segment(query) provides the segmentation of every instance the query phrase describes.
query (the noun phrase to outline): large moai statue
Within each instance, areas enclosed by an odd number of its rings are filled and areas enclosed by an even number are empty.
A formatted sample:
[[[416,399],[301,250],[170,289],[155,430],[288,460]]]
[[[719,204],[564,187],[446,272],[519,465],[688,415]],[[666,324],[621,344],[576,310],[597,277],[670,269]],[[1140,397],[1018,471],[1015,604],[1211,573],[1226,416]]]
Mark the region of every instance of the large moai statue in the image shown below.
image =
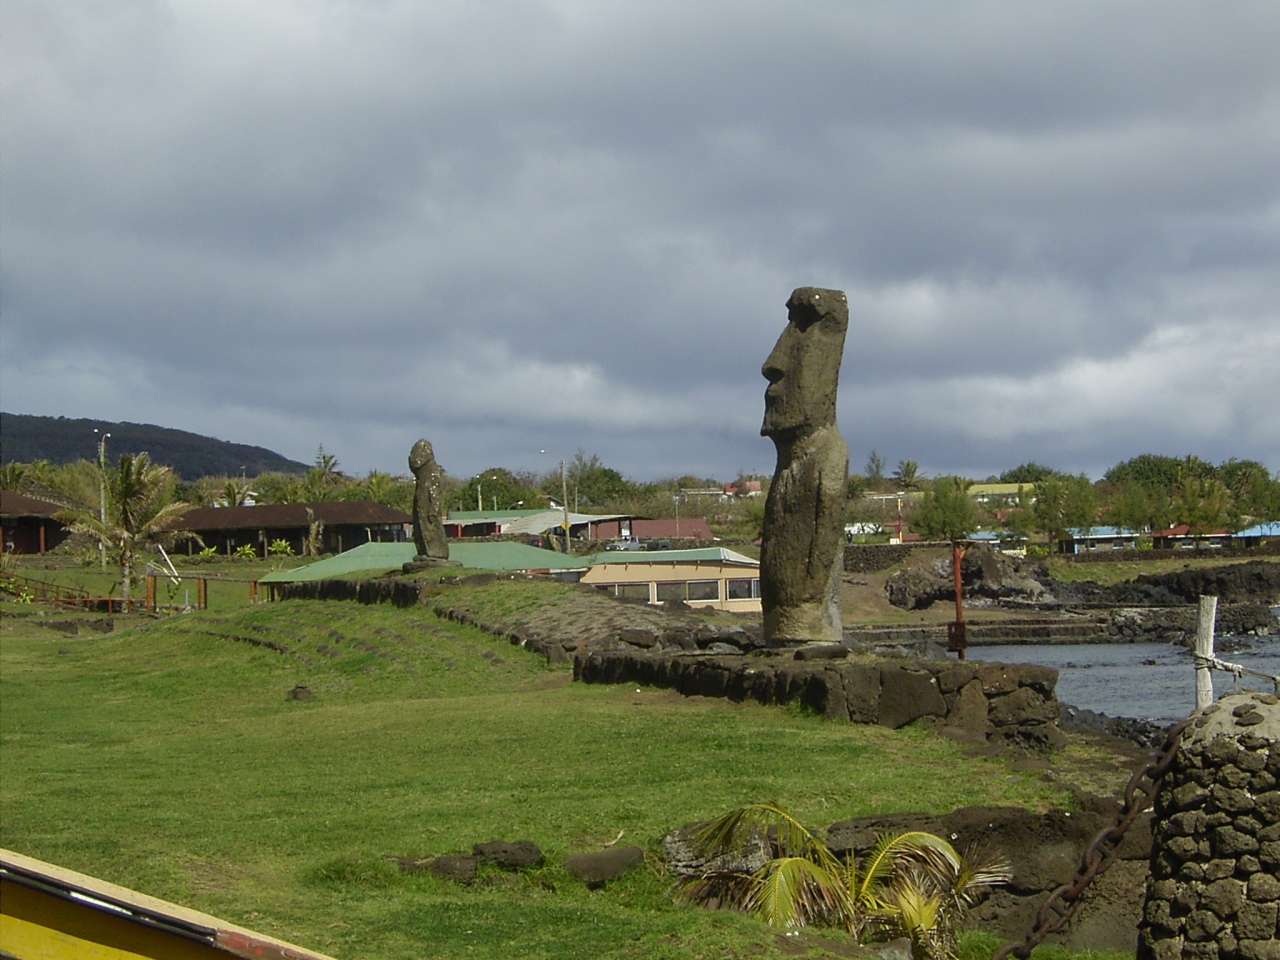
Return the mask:
[[[1173,960],[1189,956],[1218,960],[1262,960],[1280,956],[1280,707],[1274,694],[1244,693],[1226,696],[1202,709],[1182,736],[1173,765],[1164,778],[1155,801],[1151,866],[1137,946],[1137,960]]]
[[[449,549],[443,526],[445,511],[442,483],[442,471],[435,459],[431,444],[426,439],[419,439],[412,448],[407,461],[415,479],[415,491],[413,505],[413,534],[418,556],[415,560],[448,560]]]
[[[848,303],[843,291],[804,287],[795,290],[787,302],[789,321],[761,370],[769,384],[765,392],[765,412],[761,433],[773,440],[777,449],[777,465],[766,503],[760,562],[764,640],[772,645],[816,641],[838,642],[842,639],[839,591],[843,560],[844,518],[848,478],[848,452],[836,426],[836,401],[839,372],[848,322]]]

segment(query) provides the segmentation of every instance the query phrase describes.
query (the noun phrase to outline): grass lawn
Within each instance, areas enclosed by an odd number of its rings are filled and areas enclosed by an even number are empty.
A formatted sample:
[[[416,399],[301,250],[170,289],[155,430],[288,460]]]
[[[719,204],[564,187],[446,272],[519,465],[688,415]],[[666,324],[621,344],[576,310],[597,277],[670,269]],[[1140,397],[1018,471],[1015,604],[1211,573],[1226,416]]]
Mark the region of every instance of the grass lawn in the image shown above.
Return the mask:
[[[1130,561],[1074,563],[1057,557],[1047,557],[1051,576],[1062,581],[1080,581],[1091,580],[1108,585],[1132,579],[1142,574],[1158,575],[1191,568],[1215,567],[1247,562],[1261,558],[1195,557]]]
[[[158,600],[162,604],[196,603],[196,578],[208,579],[208,601],[211,610],[231,610],[246,607],[250,601],[248,580],[256,579],[276,569],[291,569],[312,561],[294,557],[251,561],[228,559],[217,559],[192,563],[183,554],[173,554],[172,558],[182,581],[178,586],[163,576],[157,580]],[[104,572],[96,562],[88,565],[70,561],[22,558],[13,569],[14,574],[48,583],[79,588],[96,597],[119,597],[121,580],[119,567],[110,565]],[[140,604],[145,595],[145,586],[140,583],[134,588],[133,596]],[[145,555],[139,562],[138,571],[144,570],[147,559]]]
[[[177,902],[342,957],[770,957],[789,944],[752,918],[673,905],[657,857],[644,868],[591,893],[561,870],[561,857],[617,840],[651,849],[667,829],[753,799],[777,798],[815,827],[855,815],[898,810],[942,811],[975,803],[1065,804],[1061,790],[1000,760],[963,757],[952,743],[923,731],[835,724],[785,709],[684,698],[667,691],[572,684],[568,672],[479,631],[435,618],[424,606],[410,610],[335,603],[291,602],[180,616],[103,635],[64,637],[9,616],[0,621],[0,845]],[[549,856],[547,867],[520,875],[486,872],[471,888],[397,870],[387,856],[456,853],[493,837],[534,840]],[[310,687],[310,700],[286,699],[295,683]]]

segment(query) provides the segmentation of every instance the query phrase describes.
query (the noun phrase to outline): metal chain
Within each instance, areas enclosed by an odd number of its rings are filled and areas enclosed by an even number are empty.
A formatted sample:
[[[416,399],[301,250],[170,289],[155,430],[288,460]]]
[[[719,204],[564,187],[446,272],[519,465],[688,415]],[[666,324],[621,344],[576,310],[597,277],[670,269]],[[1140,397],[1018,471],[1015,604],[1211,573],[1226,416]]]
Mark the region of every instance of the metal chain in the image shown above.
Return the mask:
[[[1151,762],[1132,776],[1126,788],[1120,810],[1113,822],[1099,833],[1082,855],[1080,866],[1072,879],[1055,890],[1037,912],[1034,927],[1023,940],[1007,945],[995,953],[991,960],[1004,960],[1011,955],[1022,960],[1027,960],[1033,948],[1048,935],[1063,928],[1074,915],[1085,891],[1093,879],[1104,872],[1117,857],[1119,847],[1128,829],[1153,802],[1162,780],[1174,761],[1182,733],[1193,720],[1189,717],[1172,727]]]

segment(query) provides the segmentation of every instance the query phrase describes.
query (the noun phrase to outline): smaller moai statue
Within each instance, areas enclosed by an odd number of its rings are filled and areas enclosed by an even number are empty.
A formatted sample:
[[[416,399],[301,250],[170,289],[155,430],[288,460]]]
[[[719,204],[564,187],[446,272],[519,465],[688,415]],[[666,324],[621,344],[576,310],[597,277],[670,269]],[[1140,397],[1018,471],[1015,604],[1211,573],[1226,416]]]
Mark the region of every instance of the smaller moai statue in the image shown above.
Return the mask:
[[[415,479],[415,491],[413,505],[413,534],[418,556],[415,560],[448,560],[449,549],[443,525],[444,503],[442,484],[442,471],[435,459],[432,446],[426,439],[419,439],[412,448],[407,462]]]
[[[775,442],[778,462],[766,502],[760,561],[763,637],[769,645],[842,641],[839,589],[843,564],[844,517],[848,478],[848,452],[836,426],[836,395],[848,319],[847,299],[843,291],[806,287],[795,289],[787,302],[789,321],[761,370],[769,384],[765,392],[765,412],[761,433]]]

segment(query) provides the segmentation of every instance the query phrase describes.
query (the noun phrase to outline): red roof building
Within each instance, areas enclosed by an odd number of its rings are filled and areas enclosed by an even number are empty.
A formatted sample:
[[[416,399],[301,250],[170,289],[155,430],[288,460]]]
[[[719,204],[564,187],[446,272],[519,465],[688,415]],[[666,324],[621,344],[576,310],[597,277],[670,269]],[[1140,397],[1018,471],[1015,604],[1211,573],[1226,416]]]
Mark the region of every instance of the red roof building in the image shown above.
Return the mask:
[[[294,552],[300,554],[313,522],[323,523],[319,552],[339,553],[368,542],[404,542],[412,538],[412,519],[409,514],[372,501],[333,501],[327,502],[191,509],[171,524],[174,529],[190,530],[198,534],[206,546],[229,555],[242,545],[251,545],[260,556],[266,556],[270,544],[276,540],[285,540]]]
[[[69,536],[69,532],[53,515],[64,509],[60,505],[26,496],[17,492],[0,490],[0,542],[5,552],[17,554],[41,554],[57,546]]]
[[[1152,534],[1154,549],[1177,549],[1218,548],[1230,545],[1231,535],[1226,529],[1220,529],[1193,535],[1188,524],[1180,524]]]
[[[709,540],[714,539],[705,519],[701,517],[682,517],[680,518],[661,518],[645,519],[641,518],[621,519],[600,522],[594,525],[594,537],[598,539],[611,539],[627,536],[642,540],[687,538]]]

